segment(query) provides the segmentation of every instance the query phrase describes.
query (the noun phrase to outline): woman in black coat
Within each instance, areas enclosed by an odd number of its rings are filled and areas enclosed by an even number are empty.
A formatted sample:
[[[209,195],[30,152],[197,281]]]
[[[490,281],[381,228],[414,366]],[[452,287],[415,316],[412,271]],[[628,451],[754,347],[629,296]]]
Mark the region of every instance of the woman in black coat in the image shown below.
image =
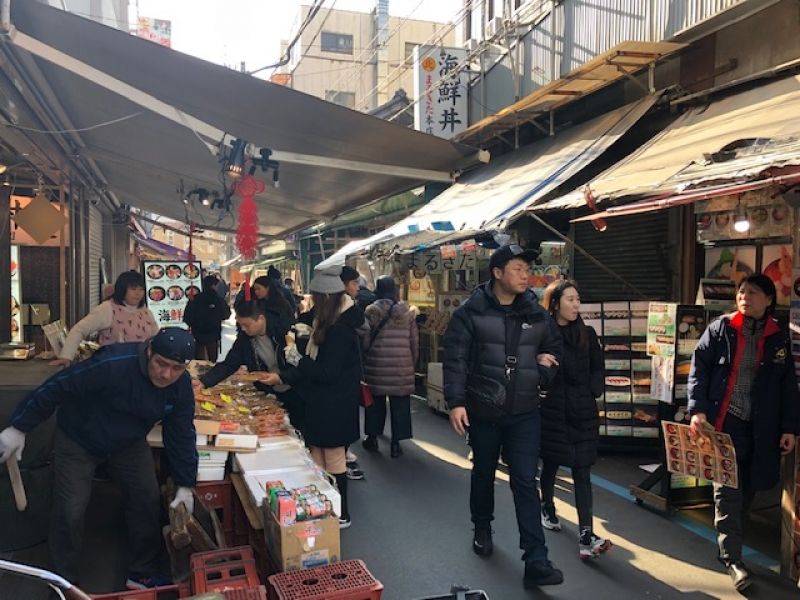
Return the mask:
[[[359,340],[356,330],[364,323],[363,313],[345,292],[338,270],[318,272],[308,286],[312,292],[315,310],[312,333],[304,356],[295,355],[296,366],[289,365],[278,374],[269,373],[263,381],[269,385],[288,383],[302,399],[305,408],[304,437],[317,464],[335,477],[342,500],[340,527],[345,528],[351,524],[347,500],[346,447],[359,439],[359,391],[361,372]],[[291,349],[286,359],[292,361]]]
[[[542,424],[542,438],[541,455],[543,464],[540,482],[542,498],[542,526],[555,532],[562,529],[554,507],[554,488],[557,469],[562,465],[571,467],[579,522],[579,554],[582,559],[595,556],[607,550],[611,545],[609,541],[595,535],[593,531],[592,496],[590,469],[597,456],[599,418],[596,397],[602,395],[604,387],[604,365],[603,352],[594,329],[585,325],[580,317],[580,296],[576,283],[567,279],[551,283],[545,291],[542,303],[558,324],[564,343],[564,349],[556,378],[543,395],[541,406]]]

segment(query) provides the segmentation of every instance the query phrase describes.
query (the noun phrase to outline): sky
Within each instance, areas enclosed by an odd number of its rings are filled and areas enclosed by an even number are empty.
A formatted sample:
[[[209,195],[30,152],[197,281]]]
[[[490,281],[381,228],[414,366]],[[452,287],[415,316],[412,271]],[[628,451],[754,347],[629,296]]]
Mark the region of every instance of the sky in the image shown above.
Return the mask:
[[[172,48],[215,63],[238,67],[241,61],[245,62],[248,72],[278,61],[280,54],[280,41],[289,37],[299,6],[312,4],[310,0],[131,0],[131,17],[134,23],[137,14],[141,16],[168,20],[172,21]],[[391,16],[446,22],[450,21],[463,5],[463,0],[389,0],[389,8]],[[325,0],[323,7],[368,12],[375,6],[376,0]],[[315,34],[323,18],[321,12],[307,30]],[[264,71],[261,76],[267,76],[271,71]]]

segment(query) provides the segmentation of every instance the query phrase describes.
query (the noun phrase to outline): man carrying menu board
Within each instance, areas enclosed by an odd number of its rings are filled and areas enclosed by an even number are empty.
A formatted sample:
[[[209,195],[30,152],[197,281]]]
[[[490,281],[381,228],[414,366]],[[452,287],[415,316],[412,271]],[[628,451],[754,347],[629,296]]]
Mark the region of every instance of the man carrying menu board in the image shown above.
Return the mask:
[[[737,311],[714,321],[704,333],[694,353],[688,384],[688,407],[691,413],[691,429],[694,436],[702,436],[707,423],[712,424],[715,430],[729,434],[735,449],[739,478],[736,488],[714,483],[715,525],[718,535],[719,559],[726,567],[738,592],[751,585],[751,575],[742,561],[743,519],[756,491],[770,489],[779,481],[781,455],[792,452],[800,426],[800,399],[795,374],[789,334],[772,316],[776,305],[776,289],[771,279],[759,274],[746,277],[739,285],[736,296]]]

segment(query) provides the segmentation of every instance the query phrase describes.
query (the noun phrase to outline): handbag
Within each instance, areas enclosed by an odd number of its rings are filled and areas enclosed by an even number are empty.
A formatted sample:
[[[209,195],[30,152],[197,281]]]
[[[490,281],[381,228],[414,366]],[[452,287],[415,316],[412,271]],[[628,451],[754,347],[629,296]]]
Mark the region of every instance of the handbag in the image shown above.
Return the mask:
[[[372,407],[374,404],[374,397],[371,389],[368,383],[366,383],[364,376],[363,357],[361,348],[359,343],[358,352],[361,368],[359,399],[359,404],[366,409]]]
[[[472,373],[468,375],[465,390],[466,407],[471,419],[492,423],[496,423],[507,414],[507,401],[509,388],[513,388],[518,360],[517,356],[522,327],[522,320],[516,320],[512,323],[507,316],[505,324],[506,336],[505,381],[498,381],[497,379],[477,374],[477,356],[474,357]]]

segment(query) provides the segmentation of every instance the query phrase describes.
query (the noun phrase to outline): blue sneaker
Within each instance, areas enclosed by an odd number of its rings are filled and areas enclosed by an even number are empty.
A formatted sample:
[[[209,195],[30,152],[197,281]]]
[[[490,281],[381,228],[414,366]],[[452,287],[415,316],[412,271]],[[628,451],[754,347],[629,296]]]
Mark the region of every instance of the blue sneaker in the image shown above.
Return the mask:
[[[164,586],[168,586],[173,584],[172,579],[168,577],[159,575],[149,576],[150,577],[130,575],[126,582],[127,589],[132,590],[142,590]]]

